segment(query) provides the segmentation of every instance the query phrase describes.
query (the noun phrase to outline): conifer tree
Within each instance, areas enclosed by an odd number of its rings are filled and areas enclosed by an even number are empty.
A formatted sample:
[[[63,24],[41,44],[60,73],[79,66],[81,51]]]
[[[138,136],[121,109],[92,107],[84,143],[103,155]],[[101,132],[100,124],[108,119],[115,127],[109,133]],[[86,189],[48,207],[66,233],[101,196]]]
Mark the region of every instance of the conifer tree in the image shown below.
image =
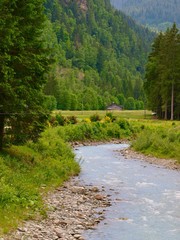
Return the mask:
[[[153,46],[152,52],[149,56],[148,62],[146,70],[146,77],[145,88],[151,109],[157,112],[157,114],[160,118],[164,117],[164,119],[169,119],[173,120],[174,118],[179,119],[179,107],[180,101],[179,103],[180,75],[180,36],[179,31],[176,26],[176,24],[173,24],[172,28],[167,30],[164,34],[161,33],[155,40]]]
[[[50,61],[48,57],[48,51],[44,48],[42,36],[44,25],[46,19],[44,13],[43,0],[1,0],[0,5],[0,149],[2,149],[4,125],[7,118],[10,123],[15,141],[20,141],[29,137],[33,138],[38,135],[38,128],[41,128],[40,124],[45,118],[42,106],[43,99],[42,88],[45,82],[45,73],[47,73]]]

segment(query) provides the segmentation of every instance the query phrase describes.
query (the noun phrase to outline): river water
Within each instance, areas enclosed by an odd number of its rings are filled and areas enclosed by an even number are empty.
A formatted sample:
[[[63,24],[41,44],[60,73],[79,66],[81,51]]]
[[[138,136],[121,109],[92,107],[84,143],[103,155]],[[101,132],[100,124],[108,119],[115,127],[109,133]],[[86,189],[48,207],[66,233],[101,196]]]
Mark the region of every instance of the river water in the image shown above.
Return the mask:
[[[103,144],[105,145],[79,147],[75,151],[78,160],[80,159],[82,171],[80,177],[80,178],[86,185],[90,184],[101,187],[104,186],[107,195],[109,195],[113,205],[107,208],[105,214],[105,219],[97,226],[96,230],[87,230],[84,236],[86,240],[180,240],[180,172],[166,169],[162,167],[158,167],[142,161],[134,159],[128,160],[126,159],[116,151],[127,147],[129,145],[123,144]]]

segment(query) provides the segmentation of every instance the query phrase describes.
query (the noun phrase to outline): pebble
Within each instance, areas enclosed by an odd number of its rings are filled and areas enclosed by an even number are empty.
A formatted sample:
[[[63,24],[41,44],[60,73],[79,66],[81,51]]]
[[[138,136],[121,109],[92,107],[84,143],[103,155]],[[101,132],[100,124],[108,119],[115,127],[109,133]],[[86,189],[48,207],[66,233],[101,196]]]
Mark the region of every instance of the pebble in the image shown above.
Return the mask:
[[[13,232],[11,234],[5,235],[0,239],[7,240],[21,240],[25,239],[30,240],[54,240],[58,239],[67,240],[84,240],[83,235],[83,231],[90,229],[96,229],[97,224],[104,219],[104,215],[106,207],[110,206],[110,202],[107,196],[101,194],[102,190],[101,192],[96,186],[83,186],[79,183],[78,178],[72,178],[70,181],[66,182],[63,186],[58,188],[53,192],[49,193],[44,200],[48,210],[47,213],[47,218],[40,220],[30,220],[25,222],[20,226]],[[105,210],[100,211],[99,212],[99,208],[103,208]]]

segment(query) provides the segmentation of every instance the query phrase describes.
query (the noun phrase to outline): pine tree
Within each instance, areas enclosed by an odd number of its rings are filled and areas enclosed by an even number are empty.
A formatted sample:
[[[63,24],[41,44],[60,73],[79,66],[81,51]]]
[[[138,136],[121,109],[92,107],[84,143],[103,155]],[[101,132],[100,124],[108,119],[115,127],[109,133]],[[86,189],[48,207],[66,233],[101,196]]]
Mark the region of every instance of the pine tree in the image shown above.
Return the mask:
[[[146,70],[146,77],[145,88],[148,99],[152,110],[156,111],[158,116],[161,118],[174,120],[174,118],[179,119],[179,98],[180,80],[179,82],[180,74],[180,36],[179,31],[176,26],[176,24],[173,24],[172,28],[167,30],[164,34],[161,33],[155,40],[153,46],[152,52],[149,56],[148,62]]]
[[[35,137],[37,134],[37,128],[41,129],[40,123],[45,119],[42,106],[43,99],[42,88],[45,83],[45,75],[48,71],[48,67],[50,62],[47,49],[44,48],[43,41],[43,32],[44,24],[46,19],[44,13],[43,0],[1,0],[0,7],[0,86],[0,149],[2,149],[4,125],[7,118],[11,124],[15,140],[20,140],[27,137]],[[18,137],[17,133],[21,133]]]

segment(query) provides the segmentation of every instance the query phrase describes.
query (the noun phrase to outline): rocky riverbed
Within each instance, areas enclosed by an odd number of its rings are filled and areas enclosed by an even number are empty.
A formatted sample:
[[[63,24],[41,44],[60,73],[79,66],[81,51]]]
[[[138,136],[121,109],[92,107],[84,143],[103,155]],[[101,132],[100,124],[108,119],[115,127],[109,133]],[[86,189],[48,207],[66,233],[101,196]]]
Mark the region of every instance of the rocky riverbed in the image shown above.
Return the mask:
[[[104,192],[104,188],[100,189],[96,187],[92,186],[83,186],[76,177],[67,182],[62,186],[56,189],[53,193],[49,193],[49,195],[45,197],[45,202],[48,208],[47,214],[47,218],[40,221],[36,220],[24,222],[17,230],[9,235],[5,236],[2,240],[54,240],[60,239],[67,240],[82,240],[84,239],[82,235],[83,232],[88,229],[94,229],[99,222],[104,219],[104,212],[106,207],[110,206],[110,202]]]
[[[163,159],[150,156],[145,155],[137,152],[132,149],[133,148],[128,147],[128,148],[117,151],[118,152],[123,155],[126,159],[137,159],[143,161],[150,162],[148,163],[153,164],[165,167],[165,168],[175,170],[180,170],[180,165],[176,160],[172,159]]]

